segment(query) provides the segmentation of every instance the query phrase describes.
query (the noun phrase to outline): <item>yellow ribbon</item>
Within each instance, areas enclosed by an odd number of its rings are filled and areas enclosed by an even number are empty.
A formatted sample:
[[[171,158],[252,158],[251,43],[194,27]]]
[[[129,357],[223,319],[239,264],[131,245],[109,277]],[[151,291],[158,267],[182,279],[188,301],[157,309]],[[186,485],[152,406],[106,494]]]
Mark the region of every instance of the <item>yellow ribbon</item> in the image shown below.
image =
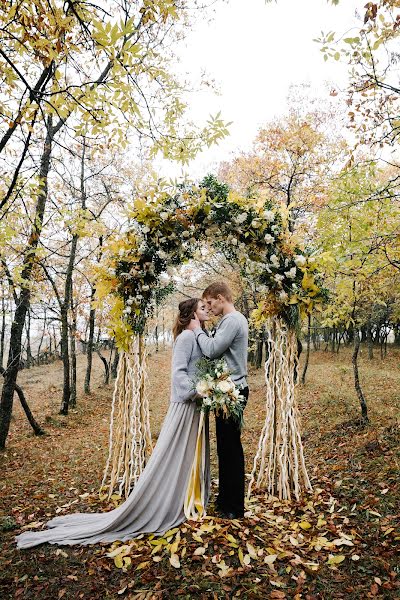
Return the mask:
[[[188,485],[184,502],[184,512],[187,519],[196,520],[206,515],[205,506],[204,472],[205,464],[205,438],[204,413],[201,411],[199,421],[194,459],[192,465]]]

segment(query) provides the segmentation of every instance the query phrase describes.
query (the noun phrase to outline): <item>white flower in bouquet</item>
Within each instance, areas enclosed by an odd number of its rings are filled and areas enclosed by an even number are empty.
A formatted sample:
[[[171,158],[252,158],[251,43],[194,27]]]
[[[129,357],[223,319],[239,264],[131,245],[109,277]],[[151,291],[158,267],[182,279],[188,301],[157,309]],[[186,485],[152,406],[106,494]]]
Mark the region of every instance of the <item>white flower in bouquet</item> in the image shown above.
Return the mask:
[[[199,407],[201,411],[208,413],[213,410],[217,414],[221,414],[226,418],[230,417],[238,421],[240,428],[243,424],[243,409],[244,405],[240,402],[241,398],[240,391],[230,376],[231,373],[225,360],[224,359],[214,360],[204,358],[199,360],[197,367],[197,372],[199,379],[194,385],[195,389],[202,397]]]
[[[224,393],[227,393],[233,390],[235,386],[232,380],[228,379],[223,379],[225,380],[220,381],[217,386],[217,389]]]
[[[210,390],[209,383],[204,379],[198,382],[196,386],[196,390],[200,395],[205,396],[208,392]]]
[[[238,399],[240,395],[240,391],[238,387],[234,386],[234,388],[232,392],[232,396],[237,400]]]

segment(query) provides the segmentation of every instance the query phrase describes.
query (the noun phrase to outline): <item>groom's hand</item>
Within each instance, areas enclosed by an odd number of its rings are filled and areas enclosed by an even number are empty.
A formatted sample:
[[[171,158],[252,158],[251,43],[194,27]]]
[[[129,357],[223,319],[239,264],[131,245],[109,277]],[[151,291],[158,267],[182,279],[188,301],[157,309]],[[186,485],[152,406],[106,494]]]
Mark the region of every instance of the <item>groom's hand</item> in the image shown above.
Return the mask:
[[[195,315],[191,320],[188,326],[188,329],[192,331],[200,327],[200,322],[197,316]]]

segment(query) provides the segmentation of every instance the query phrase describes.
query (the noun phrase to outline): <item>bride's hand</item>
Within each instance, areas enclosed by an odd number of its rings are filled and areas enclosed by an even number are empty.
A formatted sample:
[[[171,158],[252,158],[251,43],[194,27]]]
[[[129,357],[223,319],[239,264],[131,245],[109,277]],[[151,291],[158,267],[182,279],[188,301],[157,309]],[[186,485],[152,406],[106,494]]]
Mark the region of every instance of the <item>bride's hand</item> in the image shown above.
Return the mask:
[[[188,329],[192,331],[199,327],[200,327],[200,322],[197,316],[195,314],[194,316],[191,320],[187,328]]]

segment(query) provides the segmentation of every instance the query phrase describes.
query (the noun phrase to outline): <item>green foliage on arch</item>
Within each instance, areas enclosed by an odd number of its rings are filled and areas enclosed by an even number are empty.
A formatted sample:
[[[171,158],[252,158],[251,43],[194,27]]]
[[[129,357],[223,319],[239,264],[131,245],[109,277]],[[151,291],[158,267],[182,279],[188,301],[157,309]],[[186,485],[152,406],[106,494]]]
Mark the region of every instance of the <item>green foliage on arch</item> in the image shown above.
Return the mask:
[[[288,228],[288,213],[284,207],[276,208],[269,199],[248,199],[237,194],[211,176],[207,176],[199,186],[181,187],[172,192],[157,189],[150,191],[146,196],[136,199],[130,213],[132,227],[122,236],[111,243],[106,253],[107,261],[98,275],[97,294],[99,299],[106,298],[111,305],[112,331],[120,348],[126,349],[133,333],[143,333],[147,319],[152,312],[160,288],[170,285],[167,273],[169,267],[180,265],[194,258],[202,243],[208,241],[229,260],[237,262],[246,274],[254,278],[262,295],[258,308],[254,311],[253,318],[256,325],[264,322],[267,317],[273,315],[281,317],[293,327],[301,314],[310,311],[325,299],[326,290],[320,285],[314,257],[308,255],[296,235]]]

